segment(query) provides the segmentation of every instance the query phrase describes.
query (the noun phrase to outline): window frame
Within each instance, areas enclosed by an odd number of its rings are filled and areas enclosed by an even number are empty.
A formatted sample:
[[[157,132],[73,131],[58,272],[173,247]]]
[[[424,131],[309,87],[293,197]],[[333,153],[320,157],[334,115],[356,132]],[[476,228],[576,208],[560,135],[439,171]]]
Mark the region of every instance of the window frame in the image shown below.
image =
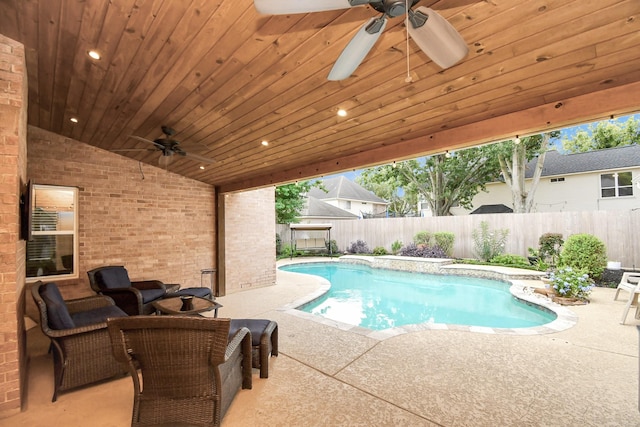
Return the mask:
[[[54,281],[74,279],[79,279],[78,256],[79,247],[78,236],[78,208],[79,190],[77,187],[41,184],[34,184],[32,189],[31,200],[27,201],[30,205],[31,240],[26,241],[25,256],[25,263],[27,268],[25,268],[26,283],[33,283],[39,281]],[[32,276],[28,276],[30,268],[28,268],[30,262],[36,259],[29,259],[29,244],[33,244],[34,238],[39,236],[44,237],[72,236],[71,248],[72,252],[72,267],[70,272],[59,274],[45,274]],[[56,214],[56,221],[61,218],[61,213],[71,212],[73,216],[70,229],[56,230],[38,230],[39,224],[35,217],[41,213],[37,209],[38,192],[44,191],[60,191],[71,192],[72,205],[70,210],[54,210],[49,212]],[[57,256],[51,259],[56,265],[56,272],[65,270],[58,270],[57,264],[58,264]],[[56,242],[56,249],[58,248],[57,241]]]
[[[633,188],[633,175],[632,171],[627,171],[617,172],[610,173],[600,173],[600,198],[604,199],[621,198],[634,197]],[[619,182],[619,178],[620,174],[630,174],[630,184],[621,186]],[[603,178],[608,177],[613,178],[613,186],[603,186]],[[627,194],[621,195],[620,192],[621,189],[630,189],[631,194]],[[604,192],[606,190],[613,190],[613,195],[605,195]]]

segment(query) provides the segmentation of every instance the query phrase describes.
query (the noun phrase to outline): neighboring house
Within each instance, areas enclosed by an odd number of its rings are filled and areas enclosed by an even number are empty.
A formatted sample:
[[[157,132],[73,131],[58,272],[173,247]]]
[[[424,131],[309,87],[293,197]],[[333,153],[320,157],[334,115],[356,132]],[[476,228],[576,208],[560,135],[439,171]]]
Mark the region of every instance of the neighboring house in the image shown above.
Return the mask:
[[[299,217],[301,223],[320,223],[332,220],[349,220],[358,219],[358,216],[343,209],[336,207],[331,204],[327,203],[312,196],[307,196],[305,205]]]
[[[554,150],[547,152],[541,178],[535,193],[532,212],[604,210],[640,208],[640,145],[632,145],[588,152],[572,154],[561,154]],[[501,204],[513,208],[511,189],[503,182],[495,182],[486,185],[487,192],[481,192],[473,199],[473,207],[470,211],[457,206],[451,210],[454,215],[464,215],[484,205],[494,205]],[[533,159],[526,167],[526,189],[530,188],[531,180],[537,159]]]
[[[342,220],[359,220],[358,216],[320,200],[312,196],[307,196],[299,218],[298,228],[294,231],[291,230],[292,226],[289,224],[277,224],[276,231],[280,236],[284,244],[294,244],[294,238],[297,242],[296,247],[300,249],[324,247],[326,241],[330,240],[331,232],[331,222]],[[326,225],[326,228],[319,227],[307,228],[306,225]],[[304,244],[299,240],[306,240]]]
[[[347,179],[343,176],[321,180],[326,191],[315,187],[310,190],[308,194],[310,196],[349,212],[361,218],[368,216],[385,216],[388,203],[371,192],[365,189],[356,183]]]

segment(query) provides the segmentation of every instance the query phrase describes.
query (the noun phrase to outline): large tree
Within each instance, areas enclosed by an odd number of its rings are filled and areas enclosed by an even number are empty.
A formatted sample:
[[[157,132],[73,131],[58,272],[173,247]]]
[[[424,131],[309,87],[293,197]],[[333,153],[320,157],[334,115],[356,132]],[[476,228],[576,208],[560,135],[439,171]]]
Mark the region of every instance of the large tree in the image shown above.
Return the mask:
[[[364,186],[378,195],[388,200],[403,199],[402,205],[399,201],[397,206],[417,206],[418,197],[425,201],[429,206],[434,216],[444,216],[451,215],[450,208],[457,205],[471,209],[473,198],[477,193],[485,188],[485,184],[499,178],[499,164],[497,158],[497,150],[495,146],[487,145],[458,151],[450,154],[440,154],[428,157],[422,160],[410,160],[398,163],[394,166],[389,165],[367,170],[363,174],[364,178],[360,182]],[[402,192],[390,192],[393,186],[401,188]],[[377,193],[383,187],[384,192]],[[380,182],[384,185],[375,185]]]
[[[299,216],[305,204],[305,195],[312,187],[316,186],[321,187],[321,181],[304,181],[275,187],[275,194],[276,223],[283,224],[295,223],[299,222]]]
[[[497,180],[499,172],[499,164],[497,158],[497,149],[493,144],[456,151],[450,154],[440,154],[428,157],[422,166],[417,162],[405,162],[400,169],[406,181],[414,187],[419,194],[428,204],[434,216],[446,216],[451,215],[450,209],[457,205],[468,209],[472,208],[472,201],[476,194],[485,189],[486,183]]]
[[[532,208],[536,190],[541,176],[547,151],[549,147],[550,139],[559,137],[559,131],[552,132],[541,134],[514,140],[504,141],[498,144],[499,150],[499,161],[504,182],[511,188],[513,209],[514,213],[526,213],[530,212]],[[528,190],[525,183],[526,173],[526,167],[529,161],[537,156],[537,161]]]
[[[563,149],[571,153],[583,152],[603,149],[640,143],[640,121],[630,118],[624,122],[606,120],[590,124],[587,130],[578,131],[572,138],[563,138],[562,143]]]
[[[356,182],[364,188],[372,192],[389,203],[387,207],[387,212],[392,216],[402,217],[417,211],[417,192],[410,188],[405,179],[400,175],[395,163],[392,165],[384,165],[373,168],[364,169],[360,176],[356,177]]]

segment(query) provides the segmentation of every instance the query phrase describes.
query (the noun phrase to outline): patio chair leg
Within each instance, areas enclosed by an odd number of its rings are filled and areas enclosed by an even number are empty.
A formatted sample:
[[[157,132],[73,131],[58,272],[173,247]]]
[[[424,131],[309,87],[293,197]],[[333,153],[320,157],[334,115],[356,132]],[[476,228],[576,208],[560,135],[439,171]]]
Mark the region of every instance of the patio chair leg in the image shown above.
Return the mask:
[[[630,308],[634,300],[634,295],[630,295],[629,299],[625,306],[620,324],[624,325]]]

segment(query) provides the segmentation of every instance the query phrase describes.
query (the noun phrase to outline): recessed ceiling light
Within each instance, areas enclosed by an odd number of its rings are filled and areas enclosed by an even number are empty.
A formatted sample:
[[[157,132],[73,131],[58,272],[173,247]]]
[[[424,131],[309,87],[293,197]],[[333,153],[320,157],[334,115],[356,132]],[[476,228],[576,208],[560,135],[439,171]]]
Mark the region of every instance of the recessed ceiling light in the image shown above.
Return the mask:
[[[73,123],[78,123],[78,119],[75,117],[71,117],[70,120]]]
[[[264,140],[260,143],[264,146],[268,146],[269,144],[269,142],[265,140]]]
[[[89,56],[94,59],[98,60],[102,57],[101,56],[98,52],[94,50],[90,50],[88,53]]]
[[[339,109],[337,112],[338,116],[343,117],[347,116],[347,114],[346,110],[342,109]]]
[[[205,167],[201,165],[199,168],[202,170],[206,169],[205,168]]]

